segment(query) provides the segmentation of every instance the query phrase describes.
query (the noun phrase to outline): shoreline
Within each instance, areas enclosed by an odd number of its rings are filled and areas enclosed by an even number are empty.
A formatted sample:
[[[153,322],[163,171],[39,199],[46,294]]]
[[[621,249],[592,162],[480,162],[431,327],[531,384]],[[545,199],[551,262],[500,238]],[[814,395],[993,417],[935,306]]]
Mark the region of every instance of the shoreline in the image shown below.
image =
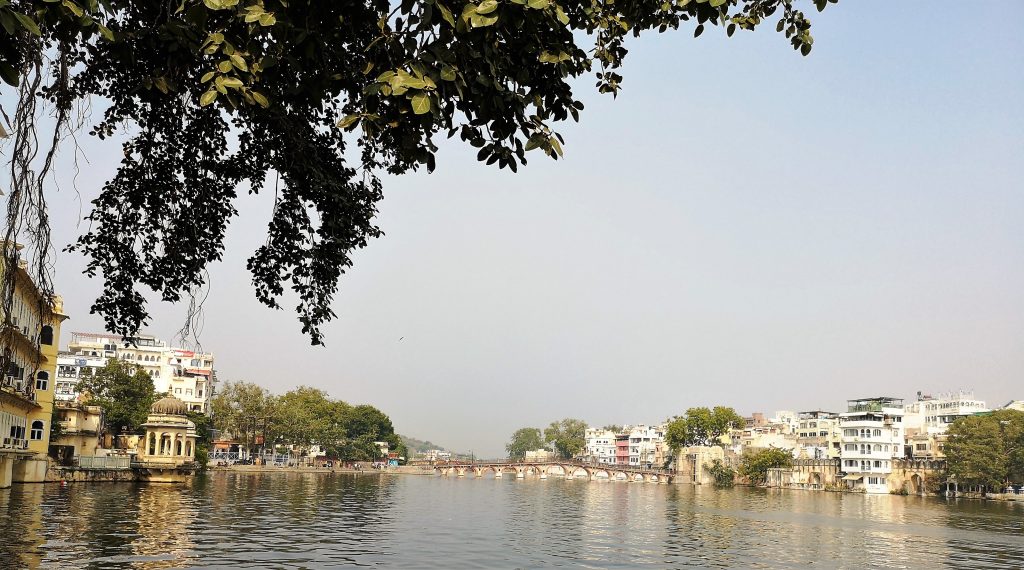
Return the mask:
[[[385,469],[360,469],[315,467],[311,466],[293,467],[283,467],[263,465],[231,465],[225,466],[208,467],[206,472],[211,473],[223,472],[228,473],[279,473],[283,474],[290,473],[333,474],[380,475],[398,474],[405,475],[433,475],[433,470],[425,470],[415,467],[402,466]]]

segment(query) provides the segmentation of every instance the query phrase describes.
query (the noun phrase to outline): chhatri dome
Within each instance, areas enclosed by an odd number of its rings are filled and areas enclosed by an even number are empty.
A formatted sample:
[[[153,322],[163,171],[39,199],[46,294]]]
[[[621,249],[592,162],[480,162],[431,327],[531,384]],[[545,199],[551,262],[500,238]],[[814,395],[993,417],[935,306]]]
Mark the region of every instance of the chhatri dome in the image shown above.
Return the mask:
[[[170,415],[187,416],[187,406],[183,401],[173,396],[169,395],[153,403],[150,410],[151,414]]]

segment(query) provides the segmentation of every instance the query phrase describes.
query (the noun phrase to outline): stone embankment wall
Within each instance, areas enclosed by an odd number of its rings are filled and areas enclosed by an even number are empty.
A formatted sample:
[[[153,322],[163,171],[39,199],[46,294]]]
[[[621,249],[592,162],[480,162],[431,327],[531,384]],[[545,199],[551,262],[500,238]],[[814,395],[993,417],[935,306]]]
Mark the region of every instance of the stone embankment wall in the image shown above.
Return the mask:
[[[769,469],[766,481],[766,487],[814,490],[844,490],[839,472],[840,461],[836,459],[797,459],[791,468],[781,468]]]
[[[841,477],[840,459],[808,459],[795,461],[791,468],[778,468],[769,470],[766,487],[817,490],[848,490]],[[890,493],[914,495],[938,493],[945,483],[945,462],[941,460],[918,460],[901,459],[892,461],[892,471],[886,479]]]
[[[47,468],[45,481],[50,482],[66,481],[71,482],[130,482],[139,480],[138,470],[132,469],[83,469],[72,467],[64,467],[52,464]]]

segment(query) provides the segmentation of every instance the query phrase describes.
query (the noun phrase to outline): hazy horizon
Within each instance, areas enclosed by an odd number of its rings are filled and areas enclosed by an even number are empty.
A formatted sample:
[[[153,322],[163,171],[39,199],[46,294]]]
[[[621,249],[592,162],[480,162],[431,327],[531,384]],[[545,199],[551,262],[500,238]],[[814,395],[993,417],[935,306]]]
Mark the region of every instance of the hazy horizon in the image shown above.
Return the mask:
[[[993,407],[1024,397],[1024,163],[1024,40],[1017,29],[1024,5],[1007,0],[964,11],[960,2],[870,3],[846,1],[813,15],[814,51],[802,58],[772,26],[728,39],[716,28],[692,39],[692,27],[627,42],[624,90],[616,100],[596,93],[590,77],[576,86],[586,105],[580,123],[557,126],[566,138],[565,159],[554,162],[535,151],[516,175],[477,163],[474,148],[441,139],[436,172],[387,178],[378,222],[386,235],[357,253],[333,306],[339,318],[324,328],[327,347],[310,347],[286,297],[279,312],[257,303],[244,262],[263,241],[274,192],[239,196],[226,242],[225,261],[212,265],[201,342],[215,354],[219,381],[250,380],[279,393],[302,384],[323,388],[336,398],[381,407],[401,434],[490,457],[501,453],[513,430],[575,416],[596,425],[658,422],[694,406],[729,405],[741,413],[818,409],[843,411],[847,399],[884,394],[911,399],[918,390],[934,393],[967,389]],[[60,251],[86,228],[77,222],[117,164],[119,147],[83,134],[76,196],[70,151],[61,155],[58,192],[48,194],[56,257],[56,286],[72,319],[63,326],[62,348],[74,331],[101,332],[102,320],[88,313],[102,282],[79,277],[86,260]],[[157,304],[146,332],[173,342],[186,308]]]

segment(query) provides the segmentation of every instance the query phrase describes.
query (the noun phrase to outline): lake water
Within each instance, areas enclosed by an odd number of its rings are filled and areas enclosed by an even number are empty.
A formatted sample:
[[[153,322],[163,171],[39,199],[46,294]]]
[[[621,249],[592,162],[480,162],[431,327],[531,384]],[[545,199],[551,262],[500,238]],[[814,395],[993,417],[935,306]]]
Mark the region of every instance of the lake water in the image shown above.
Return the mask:
[[[545,567],[618,568],[654,567],[815,568],[1024,568],[1024,504],[740,488],[720,490],[679,485],[527,479],[485,479],[387,475],[213,473],[184,486],[129,484],[20,485],[0,491],[0,568],[336,568],[360,566],[395,568],[532,568]]]

